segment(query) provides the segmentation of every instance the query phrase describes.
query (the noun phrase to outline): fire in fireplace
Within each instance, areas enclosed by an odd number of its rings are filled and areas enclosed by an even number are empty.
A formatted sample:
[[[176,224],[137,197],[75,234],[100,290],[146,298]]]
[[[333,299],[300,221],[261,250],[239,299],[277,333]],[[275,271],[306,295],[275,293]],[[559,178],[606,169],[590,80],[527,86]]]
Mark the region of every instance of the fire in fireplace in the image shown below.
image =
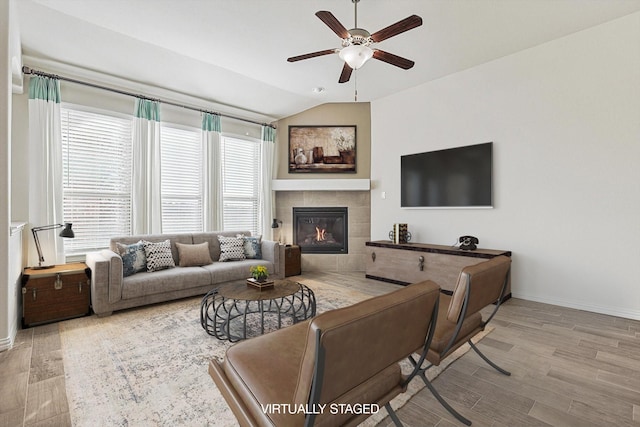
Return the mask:
[[[293,213],[294,235],[294,244],[300,246],[302,253],[344,254],[348,253],[348,208],[344,207],[293,207]]]

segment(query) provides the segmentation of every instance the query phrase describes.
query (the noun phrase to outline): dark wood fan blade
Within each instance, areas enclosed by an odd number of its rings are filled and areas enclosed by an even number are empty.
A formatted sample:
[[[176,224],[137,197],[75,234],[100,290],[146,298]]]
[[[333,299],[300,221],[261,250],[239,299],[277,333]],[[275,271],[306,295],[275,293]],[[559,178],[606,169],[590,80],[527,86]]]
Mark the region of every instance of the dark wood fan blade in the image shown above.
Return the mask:
[[[290,62],[294,62],[298,61],[312,58],[325,55],[336,53],[337,49],[326,49],[328,50],[324,50],[306,54],[301,55],[288,58],[287,61]]]
[[[371,39],[375,42],[379,42],[402,33],[422,25],[422,18],[416,15],[412,15],[408,17],[372,34]]]
[[[339,83],[344,83],[348,82],[352,73],[353,69],[346,63],[344,63],[344,67],[343,68],[339,79]]]
[[[402,68],[406,70],[411,68],[415,65],[414,61],[409,60],[405,58],[377,49],[373,52],[373,58],[377,59],[395,66]]]
[[[347,38],[350,36],[348,31],[338,20],[331,12],[327,11],[318,11],[315,15],[320,19],[336,34],[341,38]]]

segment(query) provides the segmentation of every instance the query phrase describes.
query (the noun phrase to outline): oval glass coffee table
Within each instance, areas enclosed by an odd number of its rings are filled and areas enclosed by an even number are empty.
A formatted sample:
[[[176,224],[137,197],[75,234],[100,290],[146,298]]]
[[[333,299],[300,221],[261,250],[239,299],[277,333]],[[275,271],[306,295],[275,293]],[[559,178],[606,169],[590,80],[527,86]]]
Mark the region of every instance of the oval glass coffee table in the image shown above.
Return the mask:
[[[265,333],[265,329],[272,330],[293,324],[315,316],[316,312],[316,302],[314,292],[305,285],[289,280],[275,280],[273,288],[259,289],[248,285],[245,281],[226,284],[216,287],[205,295],[201,303],[200,319],[202,326],[208,334],[222,340],[227,340],[234,342]]]

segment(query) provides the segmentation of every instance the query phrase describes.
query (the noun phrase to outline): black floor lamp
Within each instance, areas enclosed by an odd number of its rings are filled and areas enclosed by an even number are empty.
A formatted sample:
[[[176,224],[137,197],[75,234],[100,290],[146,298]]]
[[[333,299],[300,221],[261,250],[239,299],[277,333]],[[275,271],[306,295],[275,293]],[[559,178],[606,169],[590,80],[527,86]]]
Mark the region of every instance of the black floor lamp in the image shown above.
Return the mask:
[[[45,226],[35,227],[32,228],[32,232],[34,239],[35,244],[38,254],[38,259],[39,261],[38,266],[32,267],[30,268],[36,270],[40,269],[44,269],[53,268],[55,265],[43,265],[44,259],[42,252],[41,247],[37,233],[41,231],[49,230],[64,227],[64,229],[60,232],[59,236],[66,238],[74,238],[75,236],[74,232],[72,229],[72,223],[67,223],[63,224],[54,224]]]

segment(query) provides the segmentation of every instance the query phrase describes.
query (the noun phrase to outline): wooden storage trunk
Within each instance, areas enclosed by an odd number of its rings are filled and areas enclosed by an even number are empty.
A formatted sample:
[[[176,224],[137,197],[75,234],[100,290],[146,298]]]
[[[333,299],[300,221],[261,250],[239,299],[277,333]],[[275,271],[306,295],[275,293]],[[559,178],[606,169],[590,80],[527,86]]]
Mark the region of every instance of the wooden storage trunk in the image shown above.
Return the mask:
[[[90,311],[90,269],[83,263],[72,263],[68,264],[57,265],[52,268],[39,270],[27,268],[23,271],[22,284],[23,306],[23,326],[29,326],[87,315]]]
[[[301,274],[301,250],[300,246],[294,245],[285,247],[285,277],[287,277]]]

